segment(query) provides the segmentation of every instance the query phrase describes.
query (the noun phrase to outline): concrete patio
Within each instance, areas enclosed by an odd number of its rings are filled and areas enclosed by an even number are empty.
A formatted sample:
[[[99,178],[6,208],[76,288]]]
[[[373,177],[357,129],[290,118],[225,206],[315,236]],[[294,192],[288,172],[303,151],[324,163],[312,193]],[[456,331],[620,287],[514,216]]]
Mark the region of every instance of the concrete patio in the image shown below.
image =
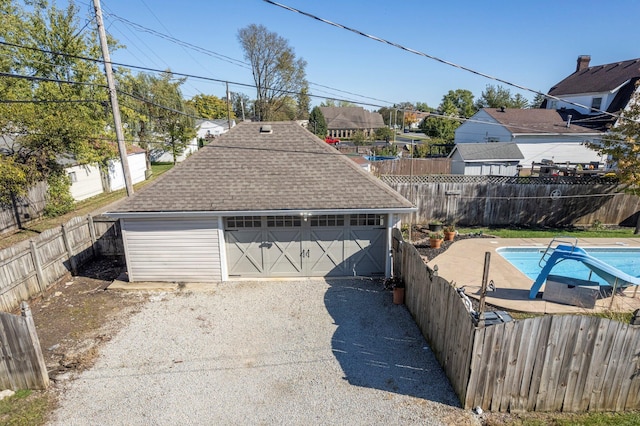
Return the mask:
[[[546,301],[542,299],[528,299],[529,291],[533,281],[522,273],[495,251],[500,247],[533,247],[546,248],[552,238],[472,238],[455,242],[444,252],[427,263],[433,269],[437,264],[439,276],[456,283],[458,287],[465,286],[467,296],[479,299],[484,265],[485,252],[491,252],[491,260],[488,279],[493,280],[497,290],[487,293],[486,303],[503,309],[523,312],[556,314],[561,313],[579,313],[608,311],[611,306],[611,310],[618,312],[628,312],[640,308],[640,293],[636,296],[634,287],[629,288],[621,295],[614,296],[613,305],[610,297],[597,300],[595,309],[567,305]],[[577,245],[582,248],[605,247],[640,247],[640,238],[580,238]]]

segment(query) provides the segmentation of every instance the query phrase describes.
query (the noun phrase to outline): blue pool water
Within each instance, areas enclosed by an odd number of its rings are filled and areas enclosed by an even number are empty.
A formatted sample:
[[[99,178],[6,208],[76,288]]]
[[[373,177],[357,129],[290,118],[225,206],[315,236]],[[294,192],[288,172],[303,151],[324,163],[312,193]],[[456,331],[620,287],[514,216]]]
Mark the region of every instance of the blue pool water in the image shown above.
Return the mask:
[[[634,277],[640,276],[640,248],[619,248],[584,248],[587,253]],[[538,264],[546,248],[537,248],[529,247],[525,248],[517,247],[505,247],[496,249],[497,252],[519,270],[533,280],[535,280],[542,269]],[[607,285],[605,281],[601,279],[580,262],[571,260],[566,260],[559,263],[553,268],[551,273],[555,275],[561,275],[581,279],[596,281],[603,285]]]

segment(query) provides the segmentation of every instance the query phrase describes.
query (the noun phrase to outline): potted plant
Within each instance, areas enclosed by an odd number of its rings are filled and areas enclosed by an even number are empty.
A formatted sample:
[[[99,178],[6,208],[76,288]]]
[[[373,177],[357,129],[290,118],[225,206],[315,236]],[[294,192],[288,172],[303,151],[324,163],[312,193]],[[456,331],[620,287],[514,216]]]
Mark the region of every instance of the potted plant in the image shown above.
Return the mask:
[[[444,228],[444,240],[447,241],[453,241],[455,237],[456,233],[456,230],[455,225],[452,224],[445,227]]]
[[[440,220],[436,219],[432,219],[428,224],[429,230],[433,232],[435,232],[442,231],[443,225],[443,224]]]
[[[404,282],[400,278],[394,277],[392,284],[393,292],[393,304],[403,304],[404,302],[405,289]]]
[[[433,248],[440,248],[443,241],[444,237],[443,233],[440,231],[436,231],[438,232],[433,232],[431,233],[429,238],[430,242],[430,247]]]

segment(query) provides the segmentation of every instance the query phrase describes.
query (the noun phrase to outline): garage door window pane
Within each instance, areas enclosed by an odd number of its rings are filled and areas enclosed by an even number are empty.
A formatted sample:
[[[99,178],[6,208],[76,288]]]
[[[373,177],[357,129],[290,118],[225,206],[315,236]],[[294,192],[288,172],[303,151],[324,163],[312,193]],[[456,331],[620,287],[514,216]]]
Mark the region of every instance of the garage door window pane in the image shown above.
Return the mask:
[[[267,216],[267,226],[270,227],[286,228],[287,227],[301,227],[301,218],[296,216]]]
[[[351,226],[384,226],[384,215],[368,214],[358,214],[356,215],[351,215],[350,222]]]
[[[261,218],[258,216],[239,216],[237,217],[230,217],[226,218],[226,228],[257,228],[261,227]]]
[[[340,226],[340,227],[344,226],[344,215],[322,215],[320,216],[311,216],[311,226],[314,227]]]

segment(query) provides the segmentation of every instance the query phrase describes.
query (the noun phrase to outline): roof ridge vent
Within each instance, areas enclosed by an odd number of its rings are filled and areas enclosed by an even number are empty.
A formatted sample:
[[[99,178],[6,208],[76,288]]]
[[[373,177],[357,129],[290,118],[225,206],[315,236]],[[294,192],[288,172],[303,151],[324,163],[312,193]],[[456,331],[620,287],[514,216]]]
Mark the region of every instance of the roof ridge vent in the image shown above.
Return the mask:
[[[272,127],[271,125],[262,125],[260,128],[260,133],[263,134],[270,134],[273,132]]]

